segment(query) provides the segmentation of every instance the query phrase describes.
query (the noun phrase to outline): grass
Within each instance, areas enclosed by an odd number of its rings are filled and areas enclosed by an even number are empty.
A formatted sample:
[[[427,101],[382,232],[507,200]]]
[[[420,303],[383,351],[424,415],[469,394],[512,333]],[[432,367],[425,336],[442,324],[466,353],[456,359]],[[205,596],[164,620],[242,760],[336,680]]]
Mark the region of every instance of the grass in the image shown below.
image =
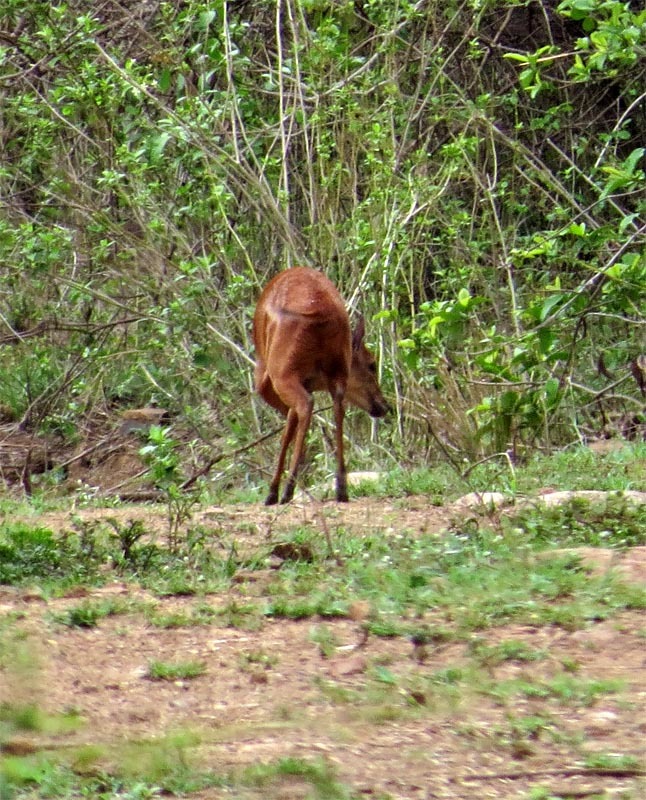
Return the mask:
[[[110,616],[119,615],[130,613],[137,609],[140,604],[128,600],[111,598],[99,600],[86,600],[62,612],[52,614],[51,618],[56,622],[69,627],[86,628],[93,628],[97,626],[100,620]]]
[[[179,732],[171,735],[150,740],[123,744],[113,749],[83,748],[73,753],[69,763],[56,763],[48,757],[37,754],[28,758],[4,757],[0,765],[0,797],[15,800],[27,800],[31,798],[66,798],[89,797],[107,800],[144,800],[165,795],[189,797],[212,788],[220,789],[229,796],[262,798],[277,800],[285,796],[285,788],[300,784],[310,800],[350,800],[352,794],[337,777],[331,766],[322,759],[285,757],[227,772],[201,768],[190,755],[201,743],[200,737],[188,732]],[[122,767],[116,772],[107,771],[101,766],[107,760],[118,760]]]
[[[585,761],[585,766],[592,769],[611,770],[630,770],[641,769],[642,765],[639,759],[632,755],[611,753],[594,753],[586,756]]]
[[[555,706],[563,706],[572,708],[592,707],[600,698],[619,694],[626,687],[622,681],[615,679],[591,679],[564,673],[555,674],[550,680],[521,678],[501,681],[491,680],[482,686],[482,691],[504,706],[515,703],[520,697],[545,704],[546,710]]]
[[[18,736],[18,741],[22,741],[21,737],[42,734],[49,737],[65,736],[82,728],[82,721],[80,715],[76,709],[68,709],[64,713],[56,714],[46,713],[40,706],[33,702],[0,703],[0,746],[5,742],[14,740]]]
[[[548,655],[546,651],[533,648],[521,641],[508,640],[492,645],[477,640],[471,643],[470,651],[480,664],[487,667],[496,666],[507,661],[526,662],[536,661],[545,659]]]
[[[592,504],[585,499],[574,499],[554,508],[531,509],[502,519],[503,530],[517,529],[528,543],[539,549],[561,546],[573,547],[578,546],[607,547],[619,549],[646,544],[646,505],[636,505],[628,502],[620,496],[610,495],[604,502]]]
[[[646,483],[646,444],[625,442],[624,447],[614,452],[600,455],[585,447],[575,447],[549,455],[535,454],[513,469],[505,458],[499,462],[489,461],[474,467],[464,479],[448,464],[442,463],[427,467],[393,470],[381,476],[379,481],[368,481],[350,489],[351,496],[405,497],[412,495],[423,495],[433,503],[449,502],[471,491],[497,491],[513,495],[533,493],[544,487],[556,487],[560,490],[595,490],[610,491],[641,490]]]
[[[273,591],[275,596],[269,603],[265,613],[274,618],[302,619],[316,616],[331,618],[347,615],[351,599],[359,597],[369,600],[376,613],[369,628],[377,635],[380,624],[385,634],[404,634],[400,617],[407,614],[431,614],[435,623],[440,625],[449,618],[455,630],[474,631],[514,621],[534,624],[557,623],[561,617],[566,628],[582,627],[591,619],[604,618],[619,608],[642,608],[646,599],[646,593],[638,587],[628,588],[606,577],[591,577],[574,554],[562,554],[552,558],[534,559],[524,531],[517,527],[500,533],[483,531],[476,535],[453,534],[444,538],[399,536],[386,542],[378,537],[366,537],[359,542],[341,537],[337,544],[345,567],[335,570],[323,561],[300,565],[298,569],[277,575]]]
[[[146,675],[150,680],[163,681],[190,680],[204,675],[206,671],[206,667],[203,663],[196,661],[168,662],[157,660],[153,660],[149,662]]]
[[[151,607],[148,619],[153,626],[163,629],[174,629],[210,625],[218,622],[224,612],[205,602],[199,601],[186,610],[176,610],[166,613],[159,610],[158,605]]]
[[[255,787],[261,789],[264,797],[277,799],[283,796],[283,784],[294,786],[295,779],[309,789],[306,796],[312,800],[350,800],[350,792],[339,782],[329,764],[322,759],[316,760],[289,757],[280,759],[269,764],[250,767],[240,772],[239,779],[241,784]]]

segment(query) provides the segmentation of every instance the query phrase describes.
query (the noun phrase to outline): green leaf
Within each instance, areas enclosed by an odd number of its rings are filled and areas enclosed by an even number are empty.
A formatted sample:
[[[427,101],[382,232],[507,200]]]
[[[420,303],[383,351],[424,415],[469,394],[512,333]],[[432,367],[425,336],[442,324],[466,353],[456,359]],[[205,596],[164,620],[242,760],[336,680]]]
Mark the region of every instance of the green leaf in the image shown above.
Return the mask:
[[[502,57],[511,61],[516,61],[520,63],[525,65],[529,63],[528,56],[516,53],[505,53]]]
[[[164,68],[161,72],[158,79],[158,85],[161,92],[165,93],[169,91],[171,87],[171,73],[168,68]]]
[[[568,227],[567,232],[575,236],[583,237],[586,233],[586,223],[573,223]]]
[[[471,295],[468,289],[462,288],[458,294],[458,304],[465,308],[470,304],[471,299]]]
[[[553,309],[561,303],[565,299],[569,297],[569,293],[556,293],[545,300],[541,307],[540,318],[540,322],[542,322],[549,316]]]
[[[377,666],[375,669],[375,676],[378,681],[385,684],[390,685],[396,685],[397,681],[396,677],[393,672],[382,666]]]
[[[547,401],[550,406],[554,404],[558,398],[559,392],[559,380],[555,378],[551,378],[546,381],[544,387],[545,397]]]
[[[624,171],[631,175],[633,174],[637,165],[644,155],[646,148],[641,147],[632,151],[623,163]]]

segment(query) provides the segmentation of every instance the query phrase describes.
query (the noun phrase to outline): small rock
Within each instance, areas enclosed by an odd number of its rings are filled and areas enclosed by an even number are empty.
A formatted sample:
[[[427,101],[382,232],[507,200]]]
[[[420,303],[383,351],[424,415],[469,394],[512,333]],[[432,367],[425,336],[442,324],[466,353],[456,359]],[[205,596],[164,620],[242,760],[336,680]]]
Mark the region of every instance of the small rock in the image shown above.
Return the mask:
[[[584,722],[586,732],[589,736],[596,737],[603,737],[614,733],[617,729],[617,725],[619,718],[616,713],[608,710],[599,710],[587,716]]]
[[[27,738],[15,737],[0,744],[0,752],[15,756],[24,756],[32,754],[37,751],[37,747],[35,743]]]
[[[451,504],[451,510],[456,511],[478,508],[492,509],[511,504],[514,501],[500,492],[472,492],[461,497]]]
[[[361,674],[365,672],[367,668],[367,660],[361,655],[356,655],[340,660],[335,660],[331,661],[328,670],[331,676],[336,678],[347,677],[357,674]]]
[[[159,425],[169,420],[169,414],[167,410],[153,407],[145,407],[137,409],[130,409],[123,412],[121,425],[117,433],[123,435],[127,435],[133,432],[148,431],[152,425]]]
[[[358,600],[351,603],[348,610],[348,614],[349,618],[355,621],[364,621],[370,616],[371,608],[369,601]]]
[[[349,486],[356,486],[368,482],[376,483],[380,481],[384,478],[384,474],[379,472],[371,471],[356,471],[347,473],[347,482]]]
[[[629,490],[618,492],[594,490],[580,490],[576,491],[557,491],[541,496],[533,501],[529,500],[523,505],[540,505],[551,507],[563,505],[573,500],[582,500],[592,504],[601,504],[606,502],[612,498],[620,498],[627,503],[639,505],[646,503],[646,493],[634,490]]]

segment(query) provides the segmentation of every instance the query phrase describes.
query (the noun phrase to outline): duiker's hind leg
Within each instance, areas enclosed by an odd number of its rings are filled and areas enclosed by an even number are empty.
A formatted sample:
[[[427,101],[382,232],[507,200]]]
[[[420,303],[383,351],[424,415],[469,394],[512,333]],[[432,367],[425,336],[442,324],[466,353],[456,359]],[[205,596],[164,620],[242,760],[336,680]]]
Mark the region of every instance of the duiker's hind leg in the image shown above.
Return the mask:
[[[283,379],[274,379],[274,388],[281,402],[289,407],[286,427],[282,442],[278,465],[281,473],[285,462],[287,449],[293,439],[294,443],[287,482],[280,503],[288,503],[293,497],[297,478],[303,455],[306,435],[310,425],[313,411],[313,400],[310,394],[296,378],[289,376]],[[272,486],[277,495],[280,477],[278,468]]]
[[[281,440],[281,447],[275,472],[271,482],[269,492],[265,501],[265,505],[272,505],[278,502],[278,496],[281,477],[284,469],[287,451],[295,433],[298,420],[295,412],[289,410],[286,423]]]

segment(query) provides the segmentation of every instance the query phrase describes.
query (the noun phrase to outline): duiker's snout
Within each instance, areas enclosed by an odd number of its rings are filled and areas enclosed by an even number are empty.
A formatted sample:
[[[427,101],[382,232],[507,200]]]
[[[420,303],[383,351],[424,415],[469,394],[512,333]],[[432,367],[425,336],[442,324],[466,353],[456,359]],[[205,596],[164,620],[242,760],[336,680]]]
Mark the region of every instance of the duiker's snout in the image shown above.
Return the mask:
[[[391,410],[391,408],[387,402],[382,398],[373,398],[369,412],[370,416],[374,418],[380,418],[386,416]]]

